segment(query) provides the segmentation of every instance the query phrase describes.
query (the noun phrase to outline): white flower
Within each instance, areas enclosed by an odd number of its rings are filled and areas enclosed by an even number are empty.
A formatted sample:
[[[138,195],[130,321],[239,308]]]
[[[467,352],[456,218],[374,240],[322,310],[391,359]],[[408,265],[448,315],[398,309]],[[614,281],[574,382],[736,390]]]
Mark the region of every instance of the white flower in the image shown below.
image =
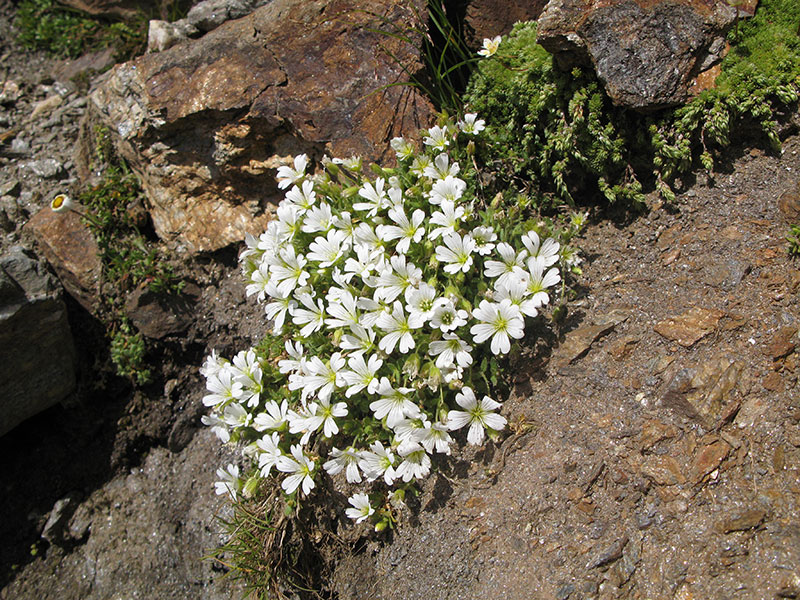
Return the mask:
[[[436,366],[441,369],[456,364],[462,367],[466,367],[472,364],[473,360],[470,353],[473,348],[454,334],[448,333],[444,333],[442,341],[431,341],[429,347],[429,355],[436,357]]]
[[[280,405],[274,400],[267,402],[265,406],[265,412],[258,413],[253,422],[253,426],[257,431],[262,432],[266,430],[277,430],[282,428],[287,421],[288,402],[285,398]]]
[[[331,328],[358,326],[360,322],[357,306],[357,301],[350,291],[339,288],[330,288],[328,298],[329,302],[327,312],[329,316],[325,321],[326,325]]]
[[[346,169],[353,171],[360,171],[362,167],[362,158],[358,156],[353,156],[344,159],[340,158],[333,158],[331,162],[335,164],[340,165]]]
[[[312,357],[306,364],[306,370],[308,374],[303,378],[303,393],[306,397],[311,394],[316,392],[318,399],[325,401],[329,401],[335,388],[340,387],[344,384],[340,371],[344,368],[346,361],[339,352],[332,354],[328,362],[324,362],[318,357]],[[290,389],[298,389],[296,388],[290,383]]]
[[[452,331],[466,324],[468,315],[467,311],[462,309],[458,310],[450,299],[438,299],[430,325],[434,328],[438,328],[443,332],[447,332]]]
[[[437,180],[432,187],[429,196],[429,202],[434,205],[440,205],[443,201],[448,200],[454,203],[458,201],[462,196],[466,188],[466,182],[459,178],[448,175],[443,179]]]
[[[474,240],[475,240],[477,252],[482,256],[488,255],[495,247],[495,242],[497,239],[497,235],[491,227],[479,226],[472,230],[471,234]]]
[[[320,427],[315,425],[319,421],[323,428],[323,435],[328,439],[339,432],[339,428],[334,418],[345,417],[348,413],[348,409],[345,402],[341,402],[331,405],[328,398],[320,398],[319,403],[315,403],[314,413],[309,420],[309,430],[314,431]]]
[[[352,446],[344,450],[340,450],[333,446],[329,455],[332,458],[324,463],[323,467],[328,474],[335,475],[344,470],[346,471],[346,479],[348,483],[361,483],[362,479],[358,466],[359,455]]]
[[[310,294],[306,292],[300,295],[298,299],[306,309],[295,307],[290,309],[292,316],[292,320],[295,325],[304,325],[298,334],[305,339],[323,326],[325,318],[325,311],[323,303],[321,299],[317,300],[316,305]]]
[[[265,305],[265,313],[268,319],[273,321],[273,333],[280,334],[285,321],[287,312],[291,311],[296,307],[297,303],[291,296],[291,291],[282,290],[272,282],[267,285],[266,292],[273,300]]]
[[[412,143],[401,137],[395,137],[390,141],[390,145],[396,153],[399,160],[406,160],[414,155],[414,147]]]
[[[478,403],[472,388],[464,387],[456,396],[456,402],[465,410],[461,411],[455,410],[449,412],[447,422],[449,430],[457,430],[468,424],[469,428],[467,439],[470,444],[480,445],[483,441],[486,428],[496,431],[502,430],[506,426],[507,419],[493,412],[502,405],[486,396]]]
[[[370,505],[369,498],[366,493],[358,493],[347,499],[352,506],[352,508],[347,508],[345,512],[348,517],[356,520],[356,523],[360,523],[367,519],[375,512],[374,508]]]
[[[435,288],[428,284],[423,282],[416,288],[407,288],[405,292],[406,308],[411,315],[418,315],[424,322],[433,317],[437,305],[436,300],[436,292]]]
[[[384,269],[377,279],[376,284],[378,298],[388,303],[392,302],[399,296],[404,293],[407,288],[418,286],[421,281],[422,275],[422,270],[410,262],[406,262],[406,255],[393,255],[390,260],[390,266]]]
[[[65,212],[71,209],[73,205],[73,203],[70,197],[64,194],[59,194],[55,196],[51,202],[51,210],[56,213]]]
[[[436,239],[441,235],[456,233],[459,227],[460,221],[464,216],[465,212],[465,208],[461,206],[456,208],[453,202],[449,200],[442,200],[440,210],[435,212],[431,216],[431,223],[441,226],[430,231],[428,238],[432,240]]]
[[[524,279],[527,293],[532,295],[531,301],[538,307],[549,303],[549,296],[545,290],[555,285],[561,281],[559,271],[555,268],[548,269],[547,273],[543,273],[544,268],[538,260],[534,259],[530,259],[528,263],[529,272],[525,274]]]
[[[453,441],[448,432],[448,428],[446,423],[437,422],[432,424],[426,422],[424,428],[418,431],[417,440],[425,449],[431,455],[434,451],[450,455],[450,445]]]
[[[367,217],[374,217],[379,211],[388,207],[390,203],[386,193],[384,190],[385,182],[384,178],[377,178],[374,184],[367,182],[358,190],[358,195],[368,201],[353,204],[353,209],[359,211],[367,211]]]
[[[228,364],[228,361],[218,355],[216,350],[214,349],[209,356],[205,359],[203,367],[200,369],[200,373],[206,378],[216,375],[223,368]]]
[[[228,443],[230,440],[230,432],[228,424],[219,417],[212,415],[201,415],[201,423],[210,427],[212,432],[218,437],[222,443]]]
[[[358,325],[350,328],[351,333],[344,334],[340,341],[340,347],[344,350],[351,350],[355,351],[351,356],[361,355],[365,352],[371,351],[374,347],[375,331],[369,328]]]
[[[318,206],[314,207],[309,211],[305,215],[301,230],[306,233],[326,232],[333,228],[335,219],[331,208],[328,204],[323,202]]]
[[[238,493],[241,489],[242,484],[239,478],[239,467],[233,464],[228,464],[227,469],[218,468],[216,474],[220,480],[214,483],[216,495],[222,495],[227,494],[235,501]]]
[[[313,181],[307,180],[302,182],[302,189],[296,186],[286,193],[285,200],[289,203],[296,206],[303,211],[306,211],[312,208],[316,200],[316,195],[313,189]]]
[[[281,297],[286,297],[297,287],[304,287],[311,275],[303,269],[308,262],[305,257],[301,255],[297,256],[293,246],[288,246],[279,252],[279,261],[270,266],[270,273],[277,283],[277,288]]]
[[[428,136],[423,139],[424,144],[437,150],[444,151],[450,142],[447,129],[437,126],[428,129]]]
[[[419,242],[424,234],[424,228],[422,224],[425,219],[425,212],[419,209],[415,210],[410,221],[401,207],[395,207],[388,210],[388,217],[397,224],[395,225],[377,225],[376,232],[383,242],[387,242],[398,239],[399,241],[396,246],[396,252],[403,254],[407,253],[412,242],[416,243]]]
[[[526,234],[522,236],[521,240],[528,252],[529,257],[528,262],[529,266],[532,259],[539,263],[543,267],[548,267],[558,262],[560,245],[554,238],[547,238],[541,246],[539,237],[536,231],[531,230]]]
[[[460,165],[455,161],[451,166],[449,163],[449,156],[445,153],[441,153],[434,159],[433,163],[424,169],[423,174],[433,180],[437,180],[444,179],[448,176],[456,177],[460,171]]]
[[[256,441],[256,446],[261,451],[258,455],[258,461],[261,477],[268,477],[273,466],[277,467],[277,463],[283,455],[279,447],[280,439],[278,432],[274,432],[270,435],[265,435]]]
[[[466,113],[463,120],[458,122],[459,127],[463,133],[475,135],[478,134],[485,129],[485,121],[482,119],[477,119],[477,114],[473,113]]]
[[[243,392],[243,387],[241,383],[234,380],[232,371],[228,368],[223,368],[216,374],[207,379],[207,389],[212,393],[203,397],[202,401],[205,406],[214,406],[232,401],[237,401],[242,398]]]
[[[269,273],[269,265],[266,263],[261,263],[250,275],[250,282],[246,287],[246,296],[249,297],[256,294],[258,302],[262,302],[266,299],[267,291],[267,287],[270,282]]]
[[[386,484],[390,486],[397,476],[393,467],[394,459],[393,453],[388,449],[384,449],[380,441],[375,441],[370,446],[370,451],[363,451],[360,453],[359,466],[369,481],[373,481],[379,477],[383,477]]]
[[[307,259],[318,262],[320,268],[326,268],[332,266],[340,259],[347,248],[343,243],[348,236],[344,231],[332,229],[328,232],[325,238],[319,236],[314,239],[309,246],[309,251],[306,255]]]
[[[396,470],[396,474],[398,478],[402,478],[403,482],[408,482],[412,479],[422,479],[429,474],[431,465],[431,460],[424,448],[419,444],[415,442],[405,442],[398,447],[398,453],[403,457],[403,461]]]
[[[528,298],[528,292],[526,288],[526,282],[521,280],[513,279],[502,284],[498,284],[495,288],[494,299],[499,302],[507,299],[513,304],[519,307],[522,314],[532,317],[536,317],[538,313],[537,308],[540,304],[533,298]]]
[[[468,234],[463,237],[456,233],[445,234],[443,238],[445,246],[437,246],[435,250],[435,259],[441,263],[445,263],[443,269],[447,273],[454,274],[460,271],[465,273],[469,270],[473,263],[472,253],[475,248],[475,243],[471,236]]]
[[[277,462],[276,467],[280,472],[291,473],[282,483],[282,487],[287,494],[293,494],[302,484],[302,492],[306,495],[316,486],[312,476],[315,466],[315,462],[304,454],[302,447],[299,445],[292,445],[291,450],[292,458],[285,455],[281,456]]]
[[[388,427],[393,428],[402,421],[405,417],[416,418],[420,415],[419,408],[408,398],[408,394],[414,393],[415,389],[402,387],[394,389],[387,378],[383,377],[380,382],[378,393],[380,394],[381,398],[370,403],[370,408],[375,414],[375,418],[379,420],[386,418]]]
[[[225,407],[222,419],[228,425],[233,428],[248,427],[252,419],[252,415],[240,404],[234,402]]]
[[[298,341],[293,345],[291,341],[287,340],[285,343],[285,350],[289,357],[290,358],[279,360],[278,365],[280,373],[285,374],[302,370],[305,364],[304,351],[302,343]]]
[[[478,54],[487,58],[493,56],[497,51],[502,40],[501,36],[496,36],[492,39],[484,38],[483,43],[483,48],[477,52]]]
[[[376,325],[386,333],[379,343],[379,348],[389,355],[394,351],[395,346],[399,343],[399,349],[401,353],[406,353],[416,345],[411,330],[421,328],[425,320],[418,314],[413,313],[407,316],[400,301],[395,301],[391,313],[384,312],[379,316]]]
[[[283,166],[279,167],[277,173],[278,187],[281,189],[285,189],[303,179],[305,175],[305,170],[308,164],[308,157],[305,153],[294,157],[294,168],[287,166]]]
[[[426,154],[420,154],[415,157],[410,168],[411,172],[418,177],[422,177],[425,171],[433,162],[431,158]]]
[[[382,366],[383,361],[375,355],[370,356],[366,362],[362,353],[349,358],[348,365],[351,370],[347,371],[342,371],[342,378],[345,384],[348,388],[345,393],[348,398],[365,389],[370,394],[378,393],[379,381],[376,375],[377,371]]]
[[[494,354],[507,354],[510,350],[510,337],[516,339],[523,337],[524,322],[519,307],[512,304],[510,300],[505,299],[498,303],[490,302],[486,300],[482,300],[478,308],[473,312],[473,316],[482,322],[471,327],[470,332],[474,337],[475,343],[481,343],[491,337],[491,349]]]
[[[495,285],[500,285],[514,278],[521,279],[525,275],[524,260],[527,255],[527,251],[523,250],[518,255],[512,246],[504,242],[498,244],[496,248],[501,257],[502,261],[486,261],[484,274],[488,277],[497,277],[498,279]]]

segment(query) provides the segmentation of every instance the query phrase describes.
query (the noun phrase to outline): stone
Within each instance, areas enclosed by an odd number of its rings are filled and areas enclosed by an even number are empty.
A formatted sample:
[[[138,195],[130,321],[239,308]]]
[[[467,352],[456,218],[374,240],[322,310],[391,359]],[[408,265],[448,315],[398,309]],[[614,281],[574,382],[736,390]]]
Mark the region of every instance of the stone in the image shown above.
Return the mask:
[[[585,568],[588,570],[608,565],[622,557],[624,549],[629,540],[628,536],[624,536],[616,540],[596,554],[587,564]]]
[[[148,27],[148,32],[147,53],[163,51],[171,47],[197,33],[196,29],[190,26],[181,24],[180,22],[172,23],[161,20],[150,20]]]
[[[362,155],[366,161],[394,159],[387,141],[397,135],[412,135],[428,125],[433,112],[430,103],[409,86],[390,86],[420,66],[418,51],[413,45],[371,30],[386,25],[373,14],[379,14],[398,27],[421,26],[416,15],[424,19],[424,3],[418,0],[416,11],[389,1],[345,0],[274,0],[245,17],[227,22],[204,36],[115,67],[90,98],[90,114],[114,132],[117,149],[141,178],[156,234],[174,248],[192,253],[213,251],[263,231],[275,205],[284,196],[273,180],[279,166],[290,163],[295,154],[307,153],[313,161],[328,156]],[[81,178],[89,174],[88,164],[78,165]]]
[[[6,80],[3,85],[2,89],[0,91],[0,105],[7,105],[14,104],[21,96],[21,90],[19,84],[12,80]]]
[[[91,15],[117,19],[130,20],[138,18],[142,14],[158,14],[165,11],[169,5],[166,0],[60,0],[60,3]]]
[[[63,545],[68,535],[67,525],[70,519],[78,507],[78,498],[77,494],[71,494],[56,501],[40,536],[45,540],[54,545]]]
[[[482,48],[482,41],[486,38],[493,38],[498,35],[503,36],[510,32],[515,22],[537,21],[549,0],[473,0],[466,4],[464,20],[466,24],[465,36],[469,45],[475,48]]]
[[[723,407],[727,407],[743,369],[743,364],[728,357],[719,357],[707,360],[695,367],[678,370],[670,381],[661,399],[662,405],[672,409],[686,417],[700,422],[709,427],[714,425],[720,417]]]
[[[656,324],[655,331],[667,339],[674,341],[685,347],[690,347],[714,330],[724,313],[718,310],[699,307],[694,307],[676,317],[671,317]]]
[[[53,69],[53,78],[57,81],[68,82],[81,77],[90,77],[95,74],[101,73],[115,64],[114,47],[110,47],[94,52],[89,52],[77,58],[60,61]]]
[[[14,246],[4,252],[0,260],[0,345],[3,349],[3,359],[0,363],[0,387],[3,391],[0,401],[0,437],[22,422],[66,398],[75,388],[75,351],[60,287],[57,281],[47,270],[45,264],[19,246]]]
[[[706,476],[719,467],[722,462],[727,456],[732,448],[725,442],[720,440],[706,446],[699,450],[695,456],[690,469],[690,479],[695,485],[703,480]]]
[[[95,313],[99,307],[99,299],[98,288],[102,271],[102,265],[98,256],[99,249],[88,228],[77,214],[71,211],[64,213],[55,213],[47,206],[34,215],[23,229],[31,232],[43,257],[52,265],[66,291],[91,313]]]
[[[55,159],[49,158],[51,159],[42,159],[29,162],[26,166],[34,175],[46,179],[53,179],[59,176],[63,173],[63,168],[61,163]]]
[[[778,207],[788,224],[793,225],[800,223],[800,182],[785,191],[778,197]]]
[[[559,347],[556,361],[562,366],[572,362],[584,354],[597,339],[611,331],[615,326],[627,319],[627,311],[617,309],[598,317],[593,324],[583,326],[570,332],[565,336],[565,340]]]
[[[125,305],[125,313],[131,321],[142,334],[149,338],[156,339],[162,339],[167,336],[185,331],[194,319],[193,306],[199,294],[199,289],[195,289],[193,294],[184,293],[176,294],[156,293],[144,285],[129,293]]]
[[[726,34],[738,17],[752,15],[747,9],[738,11],[724,0],[551,0],[539,19],[538,42],[555,56],[557,63],[565,70],[577,65],[593,67],[615,104],[642,110],[651,110],[682,103],[689,98],[689,90],[695,78],[721,60],[727,49]]]
[[[795,350],[796,346],[796,339],[798,331],[797,326],[787,326],[779,329],[773,336],[767,345],[764,350],[766,354],[774,360],[778,360],[787,356]]]
[[[763,522],[766,516],[766,511],[759,509],[749,509],[721,520],[716,525],[716,529],[720,532],[725,534],[737,531],[743,531],[757,527]]]
[[[665,455],[663,456],[647,456],[640,467],[641,474],[651,480],[658,485],[667,486],[684,484],[686,479],[677,460],[670,456]]]

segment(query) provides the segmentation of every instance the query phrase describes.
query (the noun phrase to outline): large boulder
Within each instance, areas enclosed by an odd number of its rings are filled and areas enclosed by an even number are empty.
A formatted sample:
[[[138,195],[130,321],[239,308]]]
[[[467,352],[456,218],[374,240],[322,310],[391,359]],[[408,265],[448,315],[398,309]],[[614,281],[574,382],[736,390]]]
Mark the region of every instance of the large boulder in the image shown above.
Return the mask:
[[[191,252],[212,251],[243,239],[246,232],[258,233],[265,228],[272,207],[282,196],[273,179],[278,167],[304,151],[311,157],[360,155],[371,161],[389,157],[388,142],[392,136],[414,132],[427,124],[432,111],[428,102],[408,86],[394,86],[420,67],[417,47],[374,29],[420,27],[425,3],[417,0],[415,9],[387,0],[274,0],[244,18],[227,22],[198,40],[187,40],[160,53],[150,54],[116,67],[90,99],[94,114],[118,134],[117,148],[141,177],[156,233],[177,249]]]
[[[18,245],[6,251],[0,259],[0,346],[2,353],[0,364],[0,388],[3,392],[0,398],[0,437],[26,419],[61,401],[75,389],[75,353],[60,286],[55,278],[47,272],[45,265],[28,254]]]
[[[538,42],[553,54],[561,67],[568,68],[576,65],[593,66],[611,98],[617,104],[643,110],[650,110],[681,103],[688,99],[693,80],[723,58],[727,47],[725,36],[738,17],[751,16],[756,2],[748,2],[736,7],[728,0],[550,0],[539,20]]]
[[[466,38],[472,46],[481,47],[483,39],[508,34],[516,22],[534,21],[539,18],[548,0],[471,0],[465,7]]]

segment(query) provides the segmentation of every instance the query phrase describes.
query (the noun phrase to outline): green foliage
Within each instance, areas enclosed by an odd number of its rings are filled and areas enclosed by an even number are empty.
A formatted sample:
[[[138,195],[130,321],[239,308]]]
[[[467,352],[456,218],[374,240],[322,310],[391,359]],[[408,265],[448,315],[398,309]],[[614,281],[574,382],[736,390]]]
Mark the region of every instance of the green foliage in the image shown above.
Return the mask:
[[[791,256],[800,256],[800,225],[791,225],[789,235],[787,236],[788,246],[788,251]]]
[[[762,0],[757,16],[730,35],[736,45],[723,62],[717,88],[702,93],[683,107],[645,115],[613,106],[594,73],[577,68],[567,73],[554,66],[553,59],[536,41],[536,23],[518,24],[501,45],[496,60],[481,61],[468,87],[464,105],[487,120],[490,131],[493,165],[504,181],[514,181],[518,187],[537,189],[537,203],[545,206],[556,201],[572,202],[576,193],[604,196],[609,201],[642,202],[642,181],[653,185],[668,201],[675,198],[670,185],[677,176],[699,166],[712,171],[717,153],[731,143],[733,131],[749,131],[762,135],[774,148],[778,148],[777,119],[781,112],[796,106],[800,90],[800,41],[797,31],[800,9],[794,0]],[[483,155],[478,158],[488,163],[489,159]]]
[[[54,56],[74,58],[86,52],[113,46],[117,60],[125,60],[143,51],[146,42],[147,26],[147,18],[143,13],[129,23],[104,21],[60,4],[55,0],[23,0],[18,7],[15,24],[19,32],[18,40],[24,47],[35,50],[43,50]]]
[[[105,278],[119,291],[125,291],[145,282],[154,292],[180,292],[184,283],[178,279],[155,247],[146,240],[133,222],[129,213],[129,207],[141,198],[142,192],[137,178],[123,166],[107,166],[102,182],[80,193],[79,199],[88,211],[86,221],[98,245]]]
[[[151,372],[146,366],[145,356],[146,348],[142,335],[134,330],[128,322],[123,320],[112,336],[111,343],[111,358],[120,376],[127,377],[139,385],[143,385],[149,383],[151,379]]]

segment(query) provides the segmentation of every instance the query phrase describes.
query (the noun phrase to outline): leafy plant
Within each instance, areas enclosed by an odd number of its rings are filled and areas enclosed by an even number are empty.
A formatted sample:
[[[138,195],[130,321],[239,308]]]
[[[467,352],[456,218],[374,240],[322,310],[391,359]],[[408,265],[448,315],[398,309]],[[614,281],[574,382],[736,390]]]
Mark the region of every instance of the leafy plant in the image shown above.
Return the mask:
[[[555,66],[552,58],[536,41],[536,23],[518,24],[501,45],[496,60],[480,62],[466,90],[465,105],[484,116],[489,126],[491,154],[477,157],[515,183],[537,195],[538,204],[545,206],[562,201],[572,203],[576,193],[604,196],[609,201],[643,202],[643,184],[654,185],[666,200],[675,199],[671,184],[679,175],[699,166],[711,171],[717,153],[730,144],[735,130],[760,133],[775,147],[779,146],[776,118],[796,105],[800,81],[800,43],[797,30],[800,8],[791,0],[763,0],[754,18],[731,35],[735,45],[722,64],[716,88],[703,93],[683,107],[645,115],[613,106],[593,72],[578,68],[566,73]]]
[[[800,256],[800,225],[791,225],[789,235],[787,236],[788,246],[788,251],[791,256]]]
[[[110,349],[112,361],[116,368],[119,375],[130,379],[140,385],[145,385],[151,381],[151,372],[146,366],[145,354],[146,348],[144,340],[141,334],[134,331],[133,327],[126,320],[122,320],[112,335]]]
[[[23,0],[18,7],[15,24],[19,32],[18,41],[26,48],[45,51],[54,56],[74,58],[88,51],[109,47],[114,47],[116,60],[125,60],[143,51],[146,42],[147,26],[147,18],[143,13],[128,23],[122,22],[107,22],[58,3],[56,0]]]

